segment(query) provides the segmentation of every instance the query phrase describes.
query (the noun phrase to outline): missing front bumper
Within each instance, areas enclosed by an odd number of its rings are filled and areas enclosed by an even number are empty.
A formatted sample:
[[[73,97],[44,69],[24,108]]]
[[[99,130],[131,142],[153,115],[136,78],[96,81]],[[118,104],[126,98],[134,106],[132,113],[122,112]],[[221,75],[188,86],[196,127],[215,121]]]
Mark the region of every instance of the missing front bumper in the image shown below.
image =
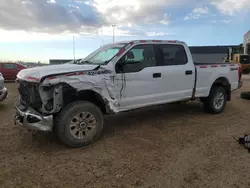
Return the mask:
[[[43,131],[45,132],[52,131],[53,125],[53,115],[45,116],[42,115],[30,108],[27,108],[22,105],[15,105],[16,113],[15,117],[14,118],[14,123],[18,125],[22,126],[28,129],[28,130],[39,131]]]

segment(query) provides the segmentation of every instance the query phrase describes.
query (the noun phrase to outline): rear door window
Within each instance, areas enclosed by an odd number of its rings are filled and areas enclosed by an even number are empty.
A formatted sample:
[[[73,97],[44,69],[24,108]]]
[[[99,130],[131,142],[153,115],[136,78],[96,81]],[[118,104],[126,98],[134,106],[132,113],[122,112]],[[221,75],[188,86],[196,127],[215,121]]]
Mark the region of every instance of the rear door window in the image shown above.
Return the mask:
[[[17,65],[16,64],[8,63],[4,63],[3,66],[4,68],[9,69],[17,69]]]
[[[185,49],[183,45],[173,44],[164,44],[160,45],[156,45],[157,56],[158,60],[158,64],[161,66],[166,66],[179,65],[183,65],[187,64],[188,60]]]

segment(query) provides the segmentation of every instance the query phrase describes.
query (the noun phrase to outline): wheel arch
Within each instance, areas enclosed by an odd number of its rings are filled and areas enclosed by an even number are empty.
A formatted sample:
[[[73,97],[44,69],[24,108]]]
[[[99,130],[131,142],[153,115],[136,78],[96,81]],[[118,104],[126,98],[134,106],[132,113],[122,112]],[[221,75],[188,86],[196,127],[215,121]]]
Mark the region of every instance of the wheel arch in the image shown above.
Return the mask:
[[[222,87],[226,90],[227,94],[227,101],[230,101],[231,99],[231,85],[229,81],[226,77],[220,77],[216,79],[213,83],[210,89],[210,90],[209,94],[210,93],[212,88],[215,87]]]
[[[82,90],[77,92],[77,96],[78,100],[82,100],[91,102],[98,106],[101,110],[103,114],[107,114],[108,112],[108,105],[106,100],[104,99],[103,98],[100,94],[95,91],[91,90]]]
[[[81,90],[77,91],[77,89],[73,87],[68,84],[64,84],[63,91],[64,104],[67,104],[78,100],[87,101],[91,102],[100,108],[103,114],[106,114],[111,113],[111,109],[110,111],[109,106],[107,99],[105,99],[97,92],[93,90],[89,89],[85,90]]]

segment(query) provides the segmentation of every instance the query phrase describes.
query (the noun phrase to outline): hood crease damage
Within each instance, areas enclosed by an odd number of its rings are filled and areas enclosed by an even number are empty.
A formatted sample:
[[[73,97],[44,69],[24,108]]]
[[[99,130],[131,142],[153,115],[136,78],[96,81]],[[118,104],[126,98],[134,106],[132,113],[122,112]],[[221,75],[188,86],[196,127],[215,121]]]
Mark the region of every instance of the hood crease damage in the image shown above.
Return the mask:
[[[51,80],[45,79],[43,85],[53,85],[57,83],[66,83],[73,87],[78,93],[78,91],[87,90],[91,90],[101,95],[105,103],[106,107],[109,111],[116,112],[114,113],[118,112],[119,101],[117,99],[119,94],[115,92],[114,85],[114,81],[112,81],[111,77],[114,77],[113,72],[111,70],[99,67],[98,71],[96,68],[93,70],[87,71],[83,71],[83,75],[77,75],[71,76],[61,75],[57,76],[57,79]]]

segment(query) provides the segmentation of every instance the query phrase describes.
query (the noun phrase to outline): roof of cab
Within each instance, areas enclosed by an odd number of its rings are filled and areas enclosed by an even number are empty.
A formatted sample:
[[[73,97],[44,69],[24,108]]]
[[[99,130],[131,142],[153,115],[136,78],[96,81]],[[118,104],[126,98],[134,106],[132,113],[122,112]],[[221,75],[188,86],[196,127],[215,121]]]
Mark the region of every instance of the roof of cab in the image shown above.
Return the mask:
[[[156,43],[154,42],[159,43],[179,43],[183,44],[184,43],[183,41],[173,40],[134,40],[130,41],[121,41],[113,43],[115,44],[127,44],[131,43],[129,44],[134,43],[152,43],[150,42]]]

